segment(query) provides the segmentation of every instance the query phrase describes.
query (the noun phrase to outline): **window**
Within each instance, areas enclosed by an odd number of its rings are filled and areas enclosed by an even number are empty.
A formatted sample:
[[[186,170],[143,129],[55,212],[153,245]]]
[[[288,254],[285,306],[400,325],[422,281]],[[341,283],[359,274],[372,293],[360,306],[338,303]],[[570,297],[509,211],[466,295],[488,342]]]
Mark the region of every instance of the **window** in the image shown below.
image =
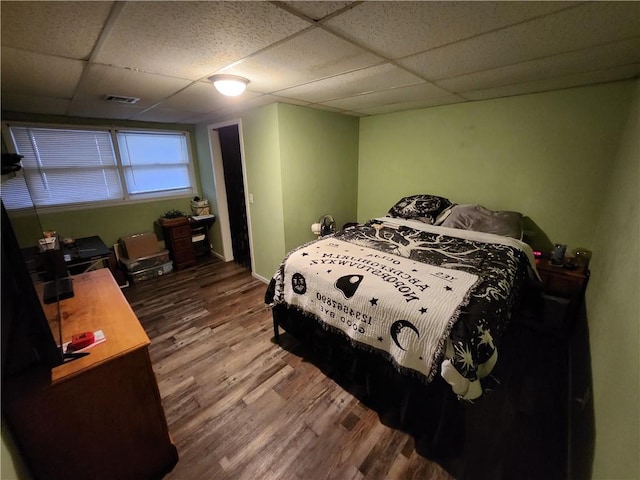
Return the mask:
[[[152,198],[194,194],[194,176],[186,132],[170,132],[44,127],[17,124],[7,127],[17,153],[23,156],[22,163],[23,167],[18,176],[2,185],[2,199],[8,209],[24,208],[31,205],[31,199],[36,207],[51,207],[103,202],[110,203]]]
[[[162,191],[184,190],[191,188],[190,173],[190,163],[185,135],[172,133],[119,132],[116,137],[119,146],[127,189],[130,195],[134,195]]]

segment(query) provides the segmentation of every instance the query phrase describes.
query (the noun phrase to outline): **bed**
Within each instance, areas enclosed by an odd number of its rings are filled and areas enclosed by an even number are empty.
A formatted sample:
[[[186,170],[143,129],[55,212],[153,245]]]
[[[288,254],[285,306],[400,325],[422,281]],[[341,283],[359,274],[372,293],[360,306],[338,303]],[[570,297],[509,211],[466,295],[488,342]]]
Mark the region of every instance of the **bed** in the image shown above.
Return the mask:
[[[461,421],[445,411],[461,412],[461,405],[479,401],[500,382],[500,358],[510,350],[506,337],[513,318],[519,311],[524,293],[538,281],[532,248],[522,240],[522,215],[518,212],[490,210],[480,205],[460,205],[435,195],[421,194],[402,198],[383,216],[345,229],[301,246],[288,253],[271,281],[264,299],[273,309],[274,335],[277,341],[281,327],[309,348],[330,373],[349,380],[389,423],[424,439],[431,448],[450,448],[456,441],[455,424]]]

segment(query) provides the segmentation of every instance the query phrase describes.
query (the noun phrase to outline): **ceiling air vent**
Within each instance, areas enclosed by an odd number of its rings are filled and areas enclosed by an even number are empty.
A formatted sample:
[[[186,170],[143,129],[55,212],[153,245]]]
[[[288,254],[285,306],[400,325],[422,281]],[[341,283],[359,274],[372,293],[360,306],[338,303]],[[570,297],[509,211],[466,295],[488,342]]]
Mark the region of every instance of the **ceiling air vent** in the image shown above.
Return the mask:
[[[114,95],[104,95],[103,100],[110,102],[130,104],[134,104],[138,102],[141,98],[124,96]]]

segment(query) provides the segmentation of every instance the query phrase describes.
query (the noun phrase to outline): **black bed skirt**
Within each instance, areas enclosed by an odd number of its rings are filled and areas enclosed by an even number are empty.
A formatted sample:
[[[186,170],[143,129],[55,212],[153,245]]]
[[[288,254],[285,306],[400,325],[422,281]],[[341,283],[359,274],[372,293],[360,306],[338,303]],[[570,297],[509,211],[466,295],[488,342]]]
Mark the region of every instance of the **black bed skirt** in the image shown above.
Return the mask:
[[[414,438],[416,449],[420,454],[431,458],[444,457],[457,454],[463,446],[465,435],[464,423],[465,406],[458,400],[448,384],[439,376],[427,385],[417,378],[401,374],[388,360],[374,352],[353,347],[344,336],[334,334],[322,328],[317,321],[283,305],[277,305],[273,307],[274,335],[278,341],[278,326],[282,328],[303,346],[302,355],[369,408],[377,412],[381,422],[387,426],[406,432]]]

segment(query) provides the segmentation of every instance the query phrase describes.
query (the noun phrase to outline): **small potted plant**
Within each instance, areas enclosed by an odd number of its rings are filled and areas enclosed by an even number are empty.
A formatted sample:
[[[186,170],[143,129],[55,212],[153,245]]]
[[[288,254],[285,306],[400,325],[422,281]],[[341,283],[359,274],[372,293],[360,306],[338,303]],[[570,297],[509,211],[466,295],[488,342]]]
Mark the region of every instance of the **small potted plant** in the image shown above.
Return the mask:
[[[164,213],[163,213],[158,222],[163,226],[176,225],[188,222],[187,215],[186,213],[176,209],[172,209]]]

